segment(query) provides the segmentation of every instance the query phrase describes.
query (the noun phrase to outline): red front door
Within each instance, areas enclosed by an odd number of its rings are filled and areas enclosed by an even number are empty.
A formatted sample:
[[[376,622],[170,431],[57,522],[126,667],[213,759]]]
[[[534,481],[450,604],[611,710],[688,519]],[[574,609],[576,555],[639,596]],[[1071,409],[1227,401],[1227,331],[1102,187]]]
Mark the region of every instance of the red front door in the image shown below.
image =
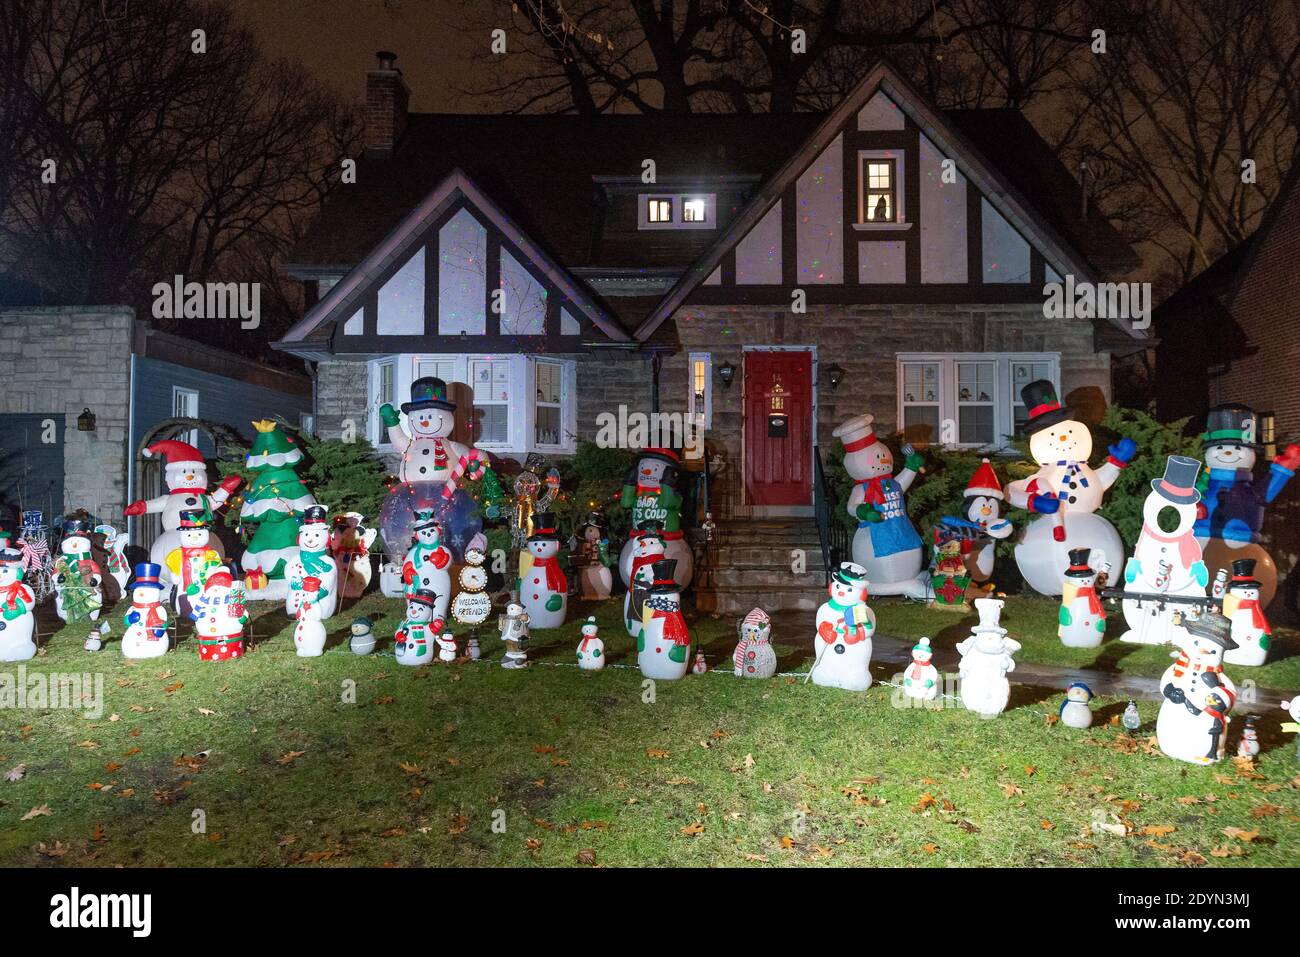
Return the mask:
[[[747,504],[759,506],[806,506],[811,504],[811,483],[812,354],[806,351],[752,351],[744,353],[744,411],[745,483]]]

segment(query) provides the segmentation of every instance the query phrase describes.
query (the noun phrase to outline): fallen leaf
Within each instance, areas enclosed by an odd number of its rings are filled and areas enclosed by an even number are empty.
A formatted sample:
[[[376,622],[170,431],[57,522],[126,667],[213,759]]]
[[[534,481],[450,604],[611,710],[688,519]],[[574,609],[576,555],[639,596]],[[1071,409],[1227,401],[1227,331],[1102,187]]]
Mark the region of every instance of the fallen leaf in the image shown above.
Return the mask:
[[[918,813],[923,811],[936,804],[937,802],[933,795],[927,792],[921,795],[919,800],[911,809],[913,813]]]
[[[417,765],[406,762],[399,762],[398,765],[406,774],[413,775],[421,773],[421,768]]]
[[[680,829],[680,833],[684,835],[694,837],[705,832],[705,827],[701,822],[697,821],[689,825]]]
[[[120,762],[110,761],[105,766],[105,771],[108,773],[112,773],[122,768],[123,766]]]
[[[534,745],[533,748],[534,752],[540,754],[550,754],[556,752],[558,748],[552,745]]]
[[[1259,831],[1248,830],[1232,826],[1222,828],[1222,833],[1229,838],[1233,838],[1248,843],[1255,841],[1260,835]]]
[[[22,816],[20,820],[25,821],[33,819],[40,816],[52,816],[52,812],[47,803],[33,808],[28,812]]]
[[[1040,822],[1040,829],[1044,831],[1051,831],[1055,829],[1055,825],[1048,819],[1042,819]]]
[[[925,853],[931,855],[935,854],[939,848],[939,845],[929,842],[922,845],[922,847]]]
[[[646,748],[646,753],[650,758],[661,759],[669,757],[669,752],[666,750],[655,748]]]
[[[1023,795],[1023,789],[1022,789],[1016,785],[1008,783],[1004,783],[1000,785],[1005,797],[1009,798]]]
[[[575,859],[578,863],[594,867],[597,861],[595,851],[589,847],[576,852]]]
[[[19,764],[7,771],[5,777],[6,781],[11,782],[16,782],[22,779],[25,774],[25,764]]]
[[[198,714],[205,716],[211,716],[216,713],[214,710],[206,708],[198,708]]]
[[[97,843],[104,841],[106,836],[102,823],[97,823],[94,828],[90,840]]]
[[[277,758],[277,763],[283,766],[286,766],[291,764],[299,757],[306,753],[304,751],[289,751]]]
[[[540,840],[535,838],[528,838],[525,842],[526,850],[535,851],[541,848],[542,844]]]
[[[1147,825],[1142,828],[1139,833],[1146,836],[1158,837],[1173,833],[1177,830],[1176,826],[1164,824],[1166,825]]]

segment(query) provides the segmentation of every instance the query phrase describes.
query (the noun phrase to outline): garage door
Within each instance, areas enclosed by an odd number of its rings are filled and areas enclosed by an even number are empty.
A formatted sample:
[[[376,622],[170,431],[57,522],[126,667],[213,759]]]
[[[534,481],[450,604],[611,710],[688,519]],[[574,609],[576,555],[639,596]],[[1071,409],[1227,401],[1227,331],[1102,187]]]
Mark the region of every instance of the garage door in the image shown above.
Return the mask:
[[[0,510],[6,513],[35,509],[43,512],[47,523],[64,512],[64,417],[62,413],[45,414],[0,414]]]

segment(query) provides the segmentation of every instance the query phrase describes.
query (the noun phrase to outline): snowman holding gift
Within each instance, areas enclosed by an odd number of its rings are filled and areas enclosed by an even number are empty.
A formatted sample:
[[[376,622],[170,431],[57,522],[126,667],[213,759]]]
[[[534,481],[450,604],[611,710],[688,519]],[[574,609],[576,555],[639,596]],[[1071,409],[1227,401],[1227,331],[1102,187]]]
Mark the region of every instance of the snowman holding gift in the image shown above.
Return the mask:
[[[1029,417],[1023,428],[1039,471],[1026,479],[1013,482],[1006,487],[1010,503],[1040,515],[1030,523],[1015,550],[1016,562],[1026,583],[1041,594],[1053,596],[1061,592],[1060,569],[1067,567],[1069,549],[1090,548],[1096,563],[1123,563],[1123,546],[1117,531],[1105,518],[1095,514],[1105,494],[1136,452],[1136,444],[1126,437],[1109,448],[1107,461],[1097,470],[1087,464],[1094,446],[1089,426],[1076,418],[1072,410],[1059,402],[1054,385],[1045,379],[1027,384],[1020,393]]]

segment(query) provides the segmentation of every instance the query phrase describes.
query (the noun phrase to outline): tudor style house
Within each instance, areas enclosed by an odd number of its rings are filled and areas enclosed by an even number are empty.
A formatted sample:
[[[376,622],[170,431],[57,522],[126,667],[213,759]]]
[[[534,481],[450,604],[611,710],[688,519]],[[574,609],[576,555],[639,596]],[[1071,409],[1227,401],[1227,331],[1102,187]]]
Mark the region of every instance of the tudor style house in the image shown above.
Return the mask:
[[[601,412],[685,412],[697,417],[719,474],[711,503],[723,542],[753,540],[743,523],[758,522],[782,544],[819,542],[812,525],[819,446],[830,450],[834,426],[864,411],[874,414],[881,434],[900,429],[910,441],[998,450],[1025,417],[1019,387],[1043,377],[1088,409],[1109,400],[1111,354],[1142,347],[1142,333],[1116,321],[1044,318],[1044,284],[1072,276],[1076,283],[1115,279],[1137,266],[1134,252],[1099,212],[1087,213],[1078,185],[1018,111],[940,111],[886,64],[877,65],[831,113],[728,115],[422,115],[407,112],[409,91],[390,53],[367,76],[367,150],[354,183],[338,189],[284,268],[307,288],[309,309],[276,346],[315,365],[318,434],[362,433],[387,453],[378,406],[403,402],[414,379],[433,374],[452,384],[462,438],[498,455],[566,454],[597,433]],[[718,608],[746,610],[753,591],[772,605],[804,605],[814,580],[790,582],[787,547],[771,559],[784,578],[735,574]],[[738,563],[719,559],[719,575]]]

